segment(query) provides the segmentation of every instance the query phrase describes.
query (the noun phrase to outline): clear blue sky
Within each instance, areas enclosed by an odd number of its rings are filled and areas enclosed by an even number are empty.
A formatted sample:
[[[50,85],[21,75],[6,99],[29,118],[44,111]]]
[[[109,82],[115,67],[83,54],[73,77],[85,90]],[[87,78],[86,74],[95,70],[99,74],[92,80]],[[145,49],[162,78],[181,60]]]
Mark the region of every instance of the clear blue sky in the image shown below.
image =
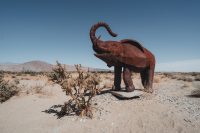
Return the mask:
[[[114,38],[110,37],[106,30],[100,29],[98,33],[102,35],[102,40],[118,40],[127,38],[134,39],[140,42],[147,48],[155,54],[158,63],[162,63],[186,60],[200,59],[200,1],[196,0],[113,0],[33,0],[0,0],[0,62],[11,62],[20,63],[32,60],[40,60],[53,63],[57,60],[63,63],[70,64],[78,64],[80,63],[86,66],[102,68],[107,68],[106,64],[93,55],[92,45],[89,36],[90,27],[98,21],[103,21],[108,23],[113,31],[117,33],[118,37]]]

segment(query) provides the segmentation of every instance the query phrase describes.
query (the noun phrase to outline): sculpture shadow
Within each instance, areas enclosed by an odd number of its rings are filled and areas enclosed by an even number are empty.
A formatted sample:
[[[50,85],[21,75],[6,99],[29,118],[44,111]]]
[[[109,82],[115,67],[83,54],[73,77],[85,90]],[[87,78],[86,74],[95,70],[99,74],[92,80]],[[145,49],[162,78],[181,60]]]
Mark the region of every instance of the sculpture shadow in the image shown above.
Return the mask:
[[[194,98],[200,98],[200,95],[187,95],[187,97]]]
[[[61,108],[65,106],[64,105],[58,104],[59,105],[54,105],[50,107],[50,108],[43,111],[42,112],[50,114],[55,114],[53,115],[57,117],[57,119],[59,119],[65,116],[73,116],[76,114],[67,114],[63,112],[62,112]]]
[[[115,95],[112,96],[114,96],[119,100],[129,100],[141,98],[139,96],[129,97],[123,97]]]
[[[200,94],[196,95],[197,94],[189,94],[191,95],[186,95],[186,97],[193,98],[200,98]]]

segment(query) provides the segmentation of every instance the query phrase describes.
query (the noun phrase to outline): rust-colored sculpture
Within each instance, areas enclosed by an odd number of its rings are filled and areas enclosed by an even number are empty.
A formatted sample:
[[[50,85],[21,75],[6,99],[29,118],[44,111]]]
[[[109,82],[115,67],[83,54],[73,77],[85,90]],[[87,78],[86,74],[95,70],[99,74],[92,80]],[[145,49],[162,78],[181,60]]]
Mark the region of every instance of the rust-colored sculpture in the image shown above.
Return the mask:
[[[145,89],[145,91],[150,92],[152,93],[153,91],[152,87],[154,74],[155,64],[155,58],[153,54],[141,45],[141,44],[134,40],[127,39],[119,41],[104,41],[100,40],[100,37],[96,38],[95,34],[96,30],[100,27],[105,27],[109,33],[111,35],[116,38],[117,34],[113,33],[110,28],[107,24],[103,22],[99,22],[91,27],[90,33],[90,37],[93,44],[93,49],[96,53],[95,56],[106,62],[108,67],[114,66],[114,71],[115,75],[114,80],[114,84],[113,89],[116,90],[120,90],[121,88],[121,78],[122,66],[123,68],[123,78],[126,88],[128,92],[134,91],[135,87],[134,86],[131,78],[132,72],[140,72],[142,83]]]

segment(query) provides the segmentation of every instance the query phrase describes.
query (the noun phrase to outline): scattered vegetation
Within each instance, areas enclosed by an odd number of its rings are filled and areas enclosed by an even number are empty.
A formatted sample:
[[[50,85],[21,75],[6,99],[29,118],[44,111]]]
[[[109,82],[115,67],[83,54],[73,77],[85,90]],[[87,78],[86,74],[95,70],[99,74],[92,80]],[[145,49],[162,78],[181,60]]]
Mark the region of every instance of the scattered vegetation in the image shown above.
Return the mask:
[[[75,114],[81,116],[86,116],[92,118],[93,116],[91,104],[91,101],[94,96],[102,90],[99,88],[98,87],[100,80],[100,78],[98,74],[96,73],[86,72],[82,71],[81,66],[82,65],[75,65],[76,70],[77,72],[77,76],[73,77],[68,71],[67,73],[65,66],[62,66],[58,61],[57,64],[56,68],[53,69],[53,73],[49,76],[51,81],[60,85],[63,90],[64,91],[65,91],[67,96],[70,96],[70,100],[65,103],[63,107],[62,105],[61,112],[60,110],[59,115],[63,115],[62,116],[66,115],[70,115]]]
[[[153,82],[156,83],[160,83],[160,77],[156,77],[155,75]]]
[[[200,98],[200,89],[197,89],[193,91],[192,90],[191,95],[192,97],[196,97]]]
[[[34,94],[43,94],[44,95],[43,89],[45,85],[36,84],[35,86],[31,87],[30,88],[30,89],[26,91],[27,94],[31,94],[29,93]]]
[[[195,81],[200,81],[200,74],[198,75],[195,76]]]
[[[11,97],[15,95],[19,92],[19,90],[17,86],[17,82],[14,81],[14,82],[5,81],[3,78],[4,78],[4,73],[2,72],[0,72],[0,101],[1,103],[6,101],[7,100]]]
[[[198,82],[194,82],[193,85],[193,87],[196,89],[192,91],[190,96],[193,97],[195,97],[200,98],[200,83]]]
[[[184,77],[179,77],[175,79],[180,80],[188,82],[192,82],[193,80],[193,79],[189,77],[183,76]]]
[[[196,73],[186,73],[175,72],[171,73],[162,73],[168,78],[175,79],[184,81],[189,82],[191,82],[195,79],[191,76],[198,74]]]

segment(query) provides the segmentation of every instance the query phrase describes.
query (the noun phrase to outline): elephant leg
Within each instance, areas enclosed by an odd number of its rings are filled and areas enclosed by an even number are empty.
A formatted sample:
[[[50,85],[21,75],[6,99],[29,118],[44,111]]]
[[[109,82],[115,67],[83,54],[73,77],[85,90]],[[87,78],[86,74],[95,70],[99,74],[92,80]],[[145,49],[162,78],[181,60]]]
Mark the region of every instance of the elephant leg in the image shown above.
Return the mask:
[[[151,65],[150,66],[150,67],[148,71],[148,75],[149,77],[148,80],[149,78],[148,83],[148,92],[153,93],[153,80],[154,76],[155,64]]]
[[[146,90],[147,88],[149,75],[148,77],[148,69],[144,69],[144,70],[140,72],[142,84],[143,85]]]
[[[117,90],[115,91],[120,90],[121,90],[121,77],[122,67],[115,66],[114,69],[114,83],[113,90]]]
[[[134,91],[135,88],[133,84],[132,79],[131,77],[132,73],[130,69],[126,67],[124,67],[123,74],[123,79],[126,87],[126,91],[130,92]]]
[[[149,92],[147,93],[152,93],[153,91],[153,84],[154,70],[155,66],[150,66],[150,67],[145,69],[145,70],[140,73],[141,75],[142,83],[145,89],[144,91]]]

